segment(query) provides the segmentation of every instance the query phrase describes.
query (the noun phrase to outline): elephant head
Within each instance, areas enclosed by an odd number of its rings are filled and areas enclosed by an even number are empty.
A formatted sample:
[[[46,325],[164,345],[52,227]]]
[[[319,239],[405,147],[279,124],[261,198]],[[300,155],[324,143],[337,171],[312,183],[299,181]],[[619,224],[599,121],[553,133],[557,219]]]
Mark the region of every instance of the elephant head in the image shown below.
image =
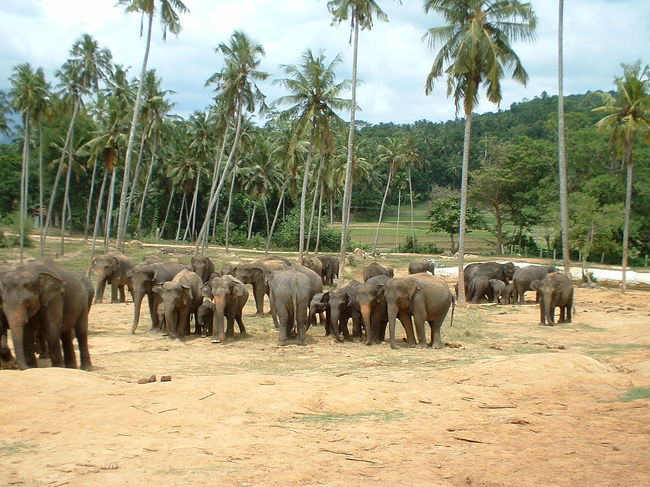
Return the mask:
[[[191,286],[183,283],[173,281],[169,281],[162,284],[155,284],[154,289],[161,295],[164,306],[164,312],[168,335],[175,338],[183,335],[187,332],[186,327],[186,321],[189,317],[188,309],[190,309],[194,296]]]
[[[193,256],[191,259],[191,267],[194,272],[201,277],[202,282],[205,283],[210,279],[210,274],[214,272],[214,265],[211,260],[207,257],[203,256]]]
[[[95,294],[95,302],[101,302],[106,284],[112,277],[118,273],[119,269],[119,259],[114,255],[108,253],[94,257],[92,262],[97,278],[97,284]]]
[[[374,308],[378,306],[385,306],[385,288],[383,283],[379,282],[372,282],[372,279],[360,285],[357,291],[356,299],[359,306],[363,324],[366,330],[366,344],[370,344],[374,342],[380,343],[381,338],[373,336],[372,323],[371,315]]]
[[[213,340],[220,343],[225,342],[224,319],[225,315],[245,293],[245,287],[242,282],[231,276],[227,275],[222,277],[214,278],[210,283],[210,294],[212,298],[214,306],[213,315]]]
[[[53,326],[59,326],[63,316],[63,299],[65,292],[65,282],[56,276],[43,272],[34,272],[23,267],[19,267],[4,274],[0,279],[0,293],[2,297],[2,310],[6,318],[8,327],[11,331],[16,359],[19,368],[24,369],[36,365],[33,353],[33,347],[35,327],[41,327],[44,321]]]

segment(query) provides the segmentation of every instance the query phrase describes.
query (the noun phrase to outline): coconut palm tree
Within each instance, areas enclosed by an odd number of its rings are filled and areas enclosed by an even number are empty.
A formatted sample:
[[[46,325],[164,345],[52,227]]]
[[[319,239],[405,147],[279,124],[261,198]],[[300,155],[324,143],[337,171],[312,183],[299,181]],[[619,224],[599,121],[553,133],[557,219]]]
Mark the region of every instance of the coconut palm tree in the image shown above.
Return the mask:
[[[626,273],[628,262],[628,253],[631,213],[631,208],[633,181],[633,149],[638,138],[642,137],[645,142],[650,144],[650,69],[646,65],[642,70],[640,62],[631,65],[623,64],[623,76],[615,78],[617,93],[613,96],[607,92],[603,95],[606,101],[605,105],[594,109],[594,111],[606,114],[597,124],[597,126],[611,131],[610,143],[616,146],[618,154],[622,157],[627,169],[623,240],[621,293],[626,293]]]
[[[340,97],[341,93],[350,85],[348,80],[336,84],[335,68],[341,61],[339,54],[327,65],[325,61],[325,55],[321,53],[315,56],[310,49],[303,53],[301,65],[283,65],[282,68],[288,77],[273,82],[285,87],[291,93],[273,102],[277,106],[292,105],[283,112],[283,116],[294,121],[292,133],[292,144],[297,144],[300,139],[307,137],[309,145],[304,167],[300,203],[299,261],[303,258],[305,239],[305,213],[307,190],[309,180],[311,160],[315,152],[325,153],[333,151],[334,131],[337,126],[341,126],[343,122],[335,110],[350,109],[350,101]]]
[[[570,276],[569,224],[568,199],[568,192],[567,185],[568,181],[567,158],[565,143],[564,114],[563,79],[563,10],[564,0],[559,0],[558,5],[559,12],[558,21],[558,159],[560,202],[560,215],[562,242],[563,265],[565,275]]]
[[[236,31],[231,35],[229,44],[221,43],[214,51],[223,53],[225,60],[225,66],[223,70],[214,74],[207,80],[206,85],[216,84],[217,98],[223,105],[222,112],[234,120],[236,125],[234,137],[226,164],[219,180],[213,179],[211,187],[211,196],[204,221],[196,242],[195,253],[199,252],[199,246],[205,243],[212,212],[235,157],[242,132],[242,123],[244,111],[251,113],[265,110],[264,96],[257,86],[256,82],[266,80],[270,74],[259,70],[260,57],[266,55],[263,47],[252,40],[244,33],[240,31]]]
[[[76,118],[83,101],[83,97],[93,91],[98,91],[99,83],[107,78],[112,68],[111,63],[112,55],[108,49],[100,48],[98,43],[88,34],[83,34],[79,40],[74,43],[70,51],[70,58],[57,73],[61,81],[62,94],[64,98],[72,108],[72,113],[61,156],[54,181],[47,213],[46,221],[41,234],[41,258],[44,254],[45,245],[58,185],[62,172],[65,155],[72,143],[72,133]]]
[[[40,79],[44,80],[41,69],[39,77],[39,70],[33,71],[29,63],[24,63],[13,67],[13,74],[9,77],[12,87],[10,93],[13,109],[21,114],[23,126],[23,151],[22,160],[19,215],[20,223],[20,261],[23,262],[24,254],[25,224],[25,217],[28,205],[28,181],[31,133],[31,124],[42,112],[48,96],[46,86]]]
[[[127,12],[137,12],[141,14],[141,24],[140,35],[143,35],[143,23],[145,16],[147,20],[147,37],[144,55],[132,117],[128,139],[126,152],[121,196],[118,215],[117,246],[119,250],[123,249],[126,232],[127,195],[129,187],[130,168],[134,141],[142,100],[143,86],[147,70],[147,65],[150,48],[153,19],[156,13],[160,13],[160,19],[163,31],[163,40],[166,40],[167,30],[176,35],[180,32],[181,28],[178,15],[189,11],[181,0],[119,0],[119,5],[125,6]]]
[[[511,70],[513,79],[523,84],[527,82],[528,76],[519,58],[510,45],[511,40],[515,41],[533,39],[537,20],[530,4],[523,4],[517,0],[504,0],[496,2],[489,0],[425,0],[424,5],[425,12],[437,12],[449,25],[429,29],[425,35],[431,49],[441,44],[425,84],[425,94],[430,93],[437,78],[447,75],[447,96],[453,96],[457,113],[462,108],[465,119],[465,125],[461,179],[461,191],[459,237],[459,303],[465,303],[464,276],[463,272],[467,202],[467,181],[473,108],[477,106],[479,98],[479,88],[482,83],[486,88],[488,100],[497,104],[502,100],[501,81],[505,70]]]

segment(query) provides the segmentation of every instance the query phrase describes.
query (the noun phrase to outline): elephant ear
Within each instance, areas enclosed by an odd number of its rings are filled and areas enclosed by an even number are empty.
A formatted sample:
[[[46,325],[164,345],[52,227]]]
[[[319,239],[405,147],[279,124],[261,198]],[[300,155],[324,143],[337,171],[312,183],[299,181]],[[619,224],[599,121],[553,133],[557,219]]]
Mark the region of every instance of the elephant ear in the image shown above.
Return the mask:
[[[43,273],[39,273],[40,287],[40,295],[42,305],[47,305],[54,300],[62,300],[65,290],[65,281],[49,273],[41,272]]]
[[[233,297],[242,297],[245,289],[245,286],[242,284],[238,284],[240,283],[233,282],[232,290],[231,293]]]
[[[415,280],[413,280],[409,282],[408,287],[408,296],[410,301],[412,301],[417,292],[420,290],[420,286],[418,284]]]
[[[152,287],[152,291],[157,294],[160,295],[162,294],[163,288],[163,283],[155,283]]]
[[[181,287],[185,290],[186,290],[190,300],[193,300],[194,298],[191,286],[190,285],[182,284],[181,283]]]
[[[119,261],[117,257],[116,256],[112,256],[111,258],[112,264],[112,269],[116,271],[119,265]]]
[[[541,282],[543,282],[539,280],[535,280],[531,282],[530,285],[531,290],[538,291],[542,290],[541,289]]]
[[[375,299],[377,302],[381,300],[380,299],[384,297],[385,293],[385,286],[383,285],[378,285],[377,288],[376,293],[376,297]]]
[[[206,298],[211,299],[213,298],[211,283],[209,282],[207,283],[206,283],[202,286],[200,291],[202,296]]]
[[[325,304],[328,304],[330,300],[330,295],[329,291],[324,293],[321,299],[321,302]]]

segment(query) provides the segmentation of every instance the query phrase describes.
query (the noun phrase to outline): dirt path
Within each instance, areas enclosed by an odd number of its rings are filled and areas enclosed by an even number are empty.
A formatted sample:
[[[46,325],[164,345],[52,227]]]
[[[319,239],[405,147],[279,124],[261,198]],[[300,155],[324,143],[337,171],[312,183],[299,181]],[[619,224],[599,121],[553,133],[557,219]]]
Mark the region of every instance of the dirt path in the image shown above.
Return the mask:
[[[443,340],[450,345],[441,350],[389,349],[387,345],[370,347],[351,343],[331,343],[318,327],[309,330],[307,347],[277,348],[271,318],[256,318],[252,301],[244,314],[250,336],[217,346],[200,337],[177,343],[146,332],[150,320],[143,318],[136,336],[130,334],[133,304],[99,304],[91,310],[91,351],[95,372],[44,368],[25,371],[0,370],[4,399],[0,404],[3,423],[0,451],[0,485],[94,487],[154,484],[161,487],[189,485],[292,486],[316,485],[501,486],[645,486],[650,476],[650,332],[650,294],[638,291],[623,296],[613,291],[577,289],[574,324],[540,328],[536,305],[516,306],[475,305],[457,311],[454,326],[443,328]],[[136,383],[149,375],[172,375],[172,382]],[[632,390],[643,398],[624,402]]]

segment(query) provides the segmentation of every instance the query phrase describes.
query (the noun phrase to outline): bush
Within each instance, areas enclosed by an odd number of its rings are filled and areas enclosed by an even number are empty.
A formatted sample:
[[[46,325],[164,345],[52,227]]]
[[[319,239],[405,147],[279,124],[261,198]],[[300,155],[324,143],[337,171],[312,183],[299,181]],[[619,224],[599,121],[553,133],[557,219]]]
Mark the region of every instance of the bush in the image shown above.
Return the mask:
[[[440,251],[435,243],[422,244],[418,242],[417,236],[415,238],[411,235],[407,235],[405,239],[404,245],[399,247],[398,251],[410,253],[427,254],[435,254],[440,253]]]
[[[299,208],[294,208],[280,224],[273,236],[273,240],[274,246],[288,250],[297,251],[299,246],[300,226],[300,217]],[[341,235],[340,231],[329,227],[328,223],[322,217],[319,246],[319,251],[328,252],[338,252],[340,249]],[[317,220],[314,220],[312,230],[311,238],[309,242],[309,248],[314,249],[316,244],[317,224]],[[308,231],[308,217],[306,222],[305,235]]]

